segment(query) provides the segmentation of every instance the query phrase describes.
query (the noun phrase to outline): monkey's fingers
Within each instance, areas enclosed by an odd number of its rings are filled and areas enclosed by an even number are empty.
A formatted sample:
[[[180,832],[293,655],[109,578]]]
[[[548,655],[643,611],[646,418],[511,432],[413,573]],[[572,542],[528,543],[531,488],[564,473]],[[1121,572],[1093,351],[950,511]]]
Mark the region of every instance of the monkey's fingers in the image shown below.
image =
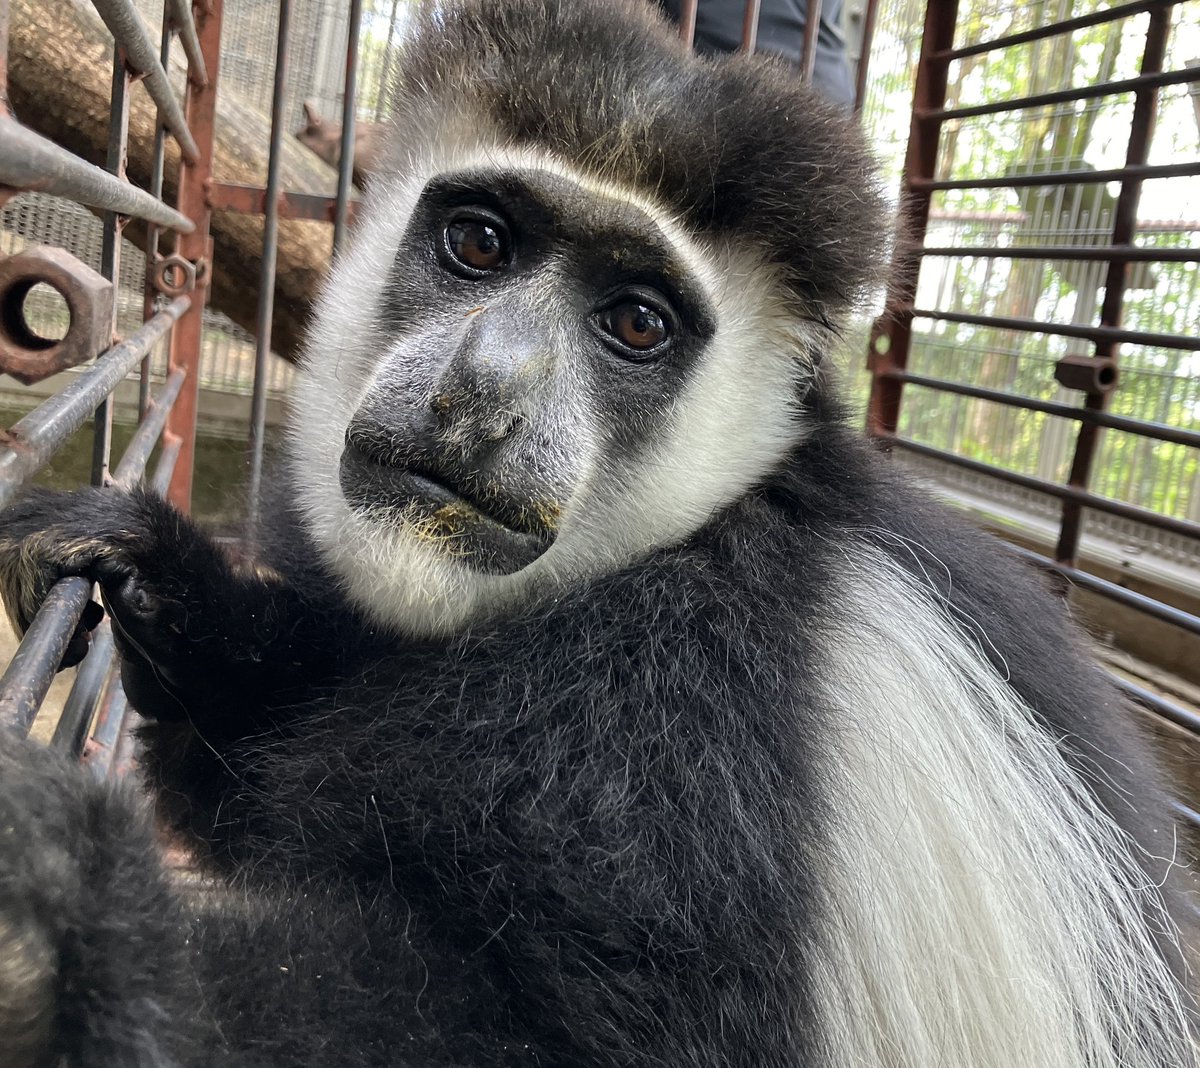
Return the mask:
[[[90,647],[90,636],[106,614],[100,604],[89,600],[85,606],[80,620],[69,642],[59,666],[59,670],[76,666],[84,659]]]

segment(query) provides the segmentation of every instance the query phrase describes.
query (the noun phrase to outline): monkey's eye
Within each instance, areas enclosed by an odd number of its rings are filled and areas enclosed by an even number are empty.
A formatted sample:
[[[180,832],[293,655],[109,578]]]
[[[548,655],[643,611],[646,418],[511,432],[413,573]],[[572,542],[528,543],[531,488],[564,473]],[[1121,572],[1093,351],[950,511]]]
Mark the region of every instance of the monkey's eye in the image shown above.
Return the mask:
[[[658,309],[638,299],[628,299],[617,303],[600,313],[598,320],[601,328],[617,345],[622,354],[635,359],[647,359],[659,355],[669,339],[671,332],[666,317]]]
[[[489,212],[473,211],[457,214],[447,224],[444,236],[445,249],[451,259],[451,266],[459,268],[470,277],[479,277],[503,267],[508,263],[511,253],[511,242],[507,228],[501,219]]]

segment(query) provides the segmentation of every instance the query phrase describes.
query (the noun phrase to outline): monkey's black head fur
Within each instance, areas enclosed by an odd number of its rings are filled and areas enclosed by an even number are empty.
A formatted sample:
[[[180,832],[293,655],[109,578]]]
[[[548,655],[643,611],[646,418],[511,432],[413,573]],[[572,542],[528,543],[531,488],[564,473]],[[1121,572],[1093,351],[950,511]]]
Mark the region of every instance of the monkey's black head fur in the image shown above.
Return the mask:
[[[887,228],[870,158],[852,121],[801,82],[794,69],[764,57],[731,56],[714,59],[693,55],[654,10],[638,0],[523,0],[498,6],[451,0],[422,7],[400,82],[394,88],[400,144],[410,146],[436,135],[448,115],[474,117],[482,144],[498,141],[550,151],[584,172],[638,192],[670,209],[689,229],[755,246],[781,269],[784,286],[821,315],[833,315],[854,302],[876,275]]]

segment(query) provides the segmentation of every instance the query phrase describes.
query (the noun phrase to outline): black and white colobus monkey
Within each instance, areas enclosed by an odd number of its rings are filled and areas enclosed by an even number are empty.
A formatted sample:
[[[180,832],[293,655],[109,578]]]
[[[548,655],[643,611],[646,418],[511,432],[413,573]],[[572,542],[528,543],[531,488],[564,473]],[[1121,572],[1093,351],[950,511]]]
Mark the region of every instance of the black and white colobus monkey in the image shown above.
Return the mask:
[[[1002,549],[912,492],[842,421],[821,355],[878,258],[882,208],[853,129],[779,67],[745,58],[696,59],[635,0],[444,0],[424,8],[397,92],[397,131],[352,252],[336,267],[313,326],[291,434],[292,483],[255,568],[237,567],[190,521],[141,493],[31,494],[2,519],[0,570],[8,612],[23,626],[55,577],[80,573],[99,580],[120,637],[126,688],[147,717],[145,767],[164,819],[189,833],[219,881],[196,892],[165,876],[147,817],[130,787],[101,786],[43,752],[6,746],[0,778],[0,1059],[7,1065],[791,1066],[795,1068],[1156,1068],[1198,1065],[1165,877],[1177,847],[1143,744],[1058,603]]]

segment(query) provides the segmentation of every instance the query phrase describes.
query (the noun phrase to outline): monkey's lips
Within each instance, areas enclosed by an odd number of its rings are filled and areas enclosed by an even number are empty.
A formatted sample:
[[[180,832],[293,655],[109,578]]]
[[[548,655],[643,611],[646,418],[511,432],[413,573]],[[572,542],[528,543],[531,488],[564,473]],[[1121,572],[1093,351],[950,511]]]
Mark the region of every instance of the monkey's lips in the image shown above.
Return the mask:
[[[532,501],[526,505],[469,489],[467,480],[455,480],[430,472],[391,465],[347,442],[342,454],[339,475],[341,490],[349,506],[377,520],[403,527],[418,539],[477,570],[507,575],[523,569],[543,554],[554,541],[554,528],[538,518],[540,511]]]

